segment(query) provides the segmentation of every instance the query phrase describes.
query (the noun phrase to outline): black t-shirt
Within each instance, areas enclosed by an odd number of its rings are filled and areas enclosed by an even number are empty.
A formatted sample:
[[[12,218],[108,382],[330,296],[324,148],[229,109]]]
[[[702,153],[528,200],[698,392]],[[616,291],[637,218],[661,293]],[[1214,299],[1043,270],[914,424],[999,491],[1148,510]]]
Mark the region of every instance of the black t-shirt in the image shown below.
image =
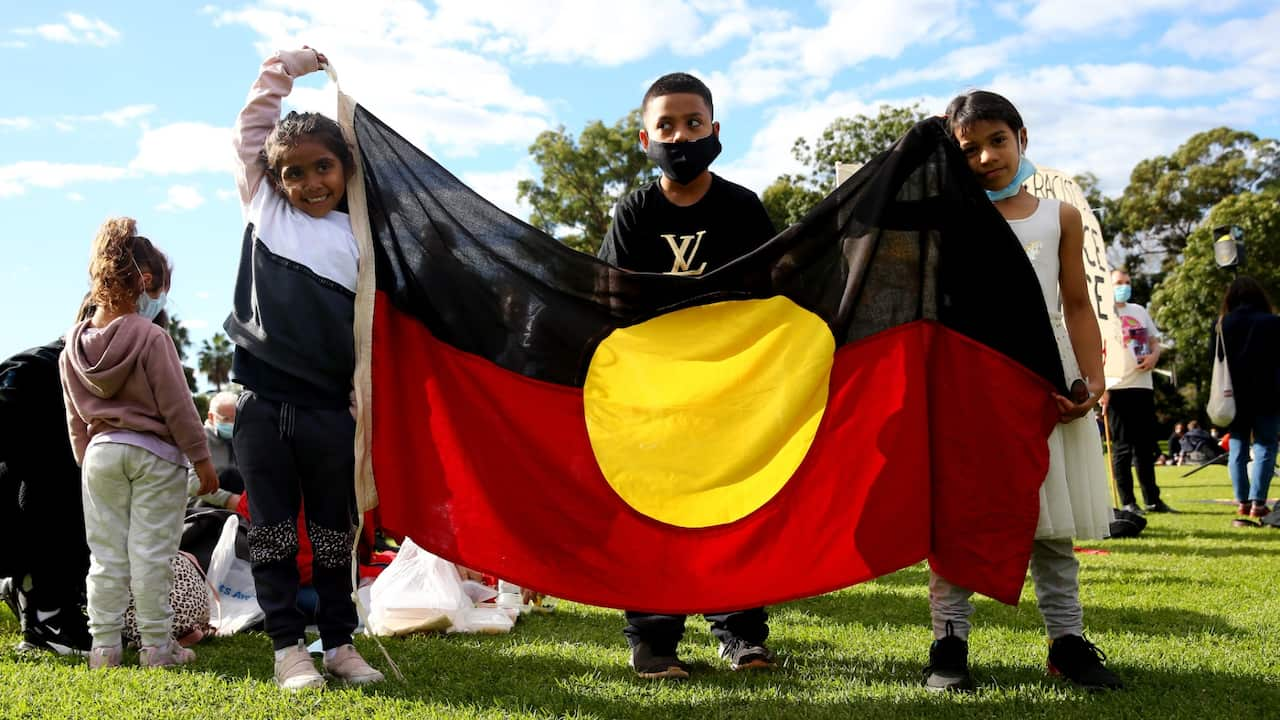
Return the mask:
[[[664,197],[658,180],[630,193],[619,203],[598,255],[602,260],[630,271],[691,275],[699,275],[710,272],[759,247],[774,236],[775,230],[760,199],[750,190],[713,174],[711,187],[697,203],[683,207],[675,205]]]

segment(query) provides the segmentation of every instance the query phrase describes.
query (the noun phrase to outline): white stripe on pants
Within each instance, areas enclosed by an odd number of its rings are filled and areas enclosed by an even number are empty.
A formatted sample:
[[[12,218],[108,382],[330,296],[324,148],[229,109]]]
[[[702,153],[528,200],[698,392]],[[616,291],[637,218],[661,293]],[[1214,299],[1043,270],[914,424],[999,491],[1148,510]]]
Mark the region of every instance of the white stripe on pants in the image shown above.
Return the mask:
[[[123,618],[129,603],[129,590],[133,591],[139,632],[143,646],[162,645],[169,640],[173,616],[169,600],[172,579],[170,559],[176,554],[180,539],[186,496],[186,469],[165,460],[142,448],[118,443],[99,443],[86,450],[82,471],[82,487],[86,532],[91,558],[87,582],[89,626],[95,647],[121,644]]]
[[[1030,560],[1030,570],[1039,608],[1050,639],[1083,634],[1083,610],[1079,599],[1078,562],[1074,554],[1072,539],[1035,539]],[[932,623],[935,639],[946,636],[946,624],[950,620],[955,636],[967,640],[970,628],[969,618],[974,610],[970,600],[972,591],[953,585],[931,571],[929,593]]]

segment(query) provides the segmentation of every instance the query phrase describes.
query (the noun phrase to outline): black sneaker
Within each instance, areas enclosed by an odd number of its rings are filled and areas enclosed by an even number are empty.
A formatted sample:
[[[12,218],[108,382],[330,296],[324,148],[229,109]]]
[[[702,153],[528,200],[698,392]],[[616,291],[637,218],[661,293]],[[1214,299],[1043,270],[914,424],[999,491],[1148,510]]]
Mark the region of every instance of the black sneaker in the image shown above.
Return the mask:
[[[1178,512],[1165,503],[1162,499],[1155,503],[1146,505],[1145,510],[1150,513],[1168,513],[1175,514]]]
[[[776,655],[762,644],[756,644],[738,638],[734,638],[728,642],[720,644],[719,651],[720,657],[729,661],[732,670],[770,669],[776,666]]]
[[[967,655],[968,651],[967,641],[955,636],[952,621],[946,623],[946,636],[932,642],[929,653],[929,664],[923,669],[923,685],[931,692],[971,692],[974,688],[974,683],[968,667]]]
[[[1125,686],[1118,676],[1103,665],[1106,655],[1092,643],[1079,635],[1069,635],[1051,641],[1048,656],[1048,670],[1051,675],[1058,675],[1080,686],[1090,690],[1112,690],[1121,689]]]
[[[639,677],[647,679],[685,679],[689,677],[689,666],[678,658],[674,652],[667,654],[656,654],[647,643],[641,642],[633,646],[629,664],[635,671]]]
[[[23,639],[16,647],[19,652],[47,651],[62,655],[74,655],[87,656],[92,644],[87,625],[87,618],[80,607],[58,609],[56,614],[41,621],[34,612],[28,614],[23,623]]]

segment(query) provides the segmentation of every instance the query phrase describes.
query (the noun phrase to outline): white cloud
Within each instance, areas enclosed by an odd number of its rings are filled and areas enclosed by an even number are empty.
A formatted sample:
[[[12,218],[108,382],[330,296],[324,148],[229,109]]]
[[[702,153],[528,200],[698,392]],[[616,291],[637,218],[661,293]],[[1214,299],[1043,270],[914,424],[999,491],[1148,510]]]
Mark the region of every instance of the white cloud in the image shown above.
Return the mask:
[[[713,164],[713,170],[728,179],[760,193],[781,174],[802,172],[806,169],[792,156],[791,149],[797,137],[815,138],[837,117],[875,114],[880,104],[905,105],[913,101],[889,100],[869,100],[852,93],[833,93],[821,99],[775,109],[752,138],[749,150],[735,161]]]
[[[128,166],[135,172],[161,175],[198,173],[202,172],[231,173],[235,167],[229,129],[216,127],[201,123],[181,122],[145,130],[138,143],[138,153]]]
[[[1237,18],[1212,27],[1183,20],[1171,27],[1160,40],[1160,45],[1198,59],[1206,58],[1211,59],[1231,58],[1250,66],[1280,70],[1280,44],[1275,41],[1280,35],[1280,8],[1258,18]]]
[[[610,66],[637,60],[662,52],[685,56],[704,55],[735,38],[748,36],[760,25],[775,24],[785,15],[777,11],[752,9],[742,0],[691,2],[684,0],[652,0],[642,3],[604,3],[593,0],[556,0],[534,4],[524,0],[502,0],[479,3],[471,0],[442,0],[433,21],[457,41],[464,41],[489,53],[505,48],[526,60],[566,63],[581,61]]]
[[[238,198],[238,194],[236,190],[221,188],[214,191],[214,193],[216,198],[221,201],[229,201]]]
[[[794,27],[758,33],[753,37],[747,52],[732,64],[728,72],[716,75],[717,94],[726,96],[729,101],[750,104],[764,102],[798,89],[807,94],[825,89],[837,73],[875,58],[895,59],[911,46],[937,43],[962,37],[969,31],[957,0],[905,0],[894,3],[872,3],[855,0],[826,0],[821,3],[829,12],[826,24],[819,27]]]
[[[77,45],[84,44],[104,47],[119,41],[121,33],[100,19],[89,18],[78,13],[68,12],[62,15],[66,22],[45,24],[24,28],[18,28],[12,31],[20,35],[39,37],[52,42]]]
[[[174,212],[194,210],[204,204],[205,200],[196,187],[187,185],[175,185],[168,188],[166,200],[157,206],[158,211]]]
[[[470,154],[487,145],[527,145],[537,133],[549,126],[550,107],[540,98],[525,92],[514,83],[507,68],[498,60],[451,46],[460,42],[481,40],[480,29],[430,16],[420,4],[401,0],[371,0],[356,5],[336,2],[322,3],[281,0],[215,16],[215,23],[244,25],[259,34],[258,50],[264,57],[280,47],[299,47],[305,43],[321,49],[331,59],[342,80],[344,90],[393,127],[416,143],[454,154]],[[296,88],[290,102],[298,106],[333,114],[334,102],[330,89]],[[253,78],[245,77],[246,88]]]
[[[20,117],[0,118],[0,130],[26,130],[33,127],[34,123],[30,118],[19,116]]]
[[[118,127],[122,127],[133,121],[148,115],[156,110],[156,106],[148,104],[125,106],[116,110],[107,111],[96,116],[86,116],[85,120],[102,120]]]
[[[1112,34],[1128,34],[1139,27],[1139,21],[1144,17],[1155,13],[1202,14],[1211,14],[1225,11],[1239,4],[1234,0],[1070,0],[1038,0],[1024,18],[1024,24],[1029,30],[1039,33],[1067,32],[1072,33],[1084,33],[1103,29]]]
[[[10,197],[24,194],[28,187],[35,187],[57,189],[72,183],[87,181],[103,181],[116,180],[126,176],[127,171],[123,168],[92,164],[56,163],[44,161],[23,161],[0,167],[0,197]]]
[[[71,192],[66,195],[67,199],[73,202],[81,202],[84,200],[84,196],[77,192]]]
[[[997,75],[991,83],[1004,88],[1011,98],[1027,98],[1046,94],[1046,88],[1060,101],[1136,100],[1142,98],[1183,99],[1216,95],[1246,88],[1255,83],[1257,78],[1238,69],[1209,71],[1177,66],[1158,66],[1141,63],[1125,63],[1113,65],[1043,66],[1017,76]]]

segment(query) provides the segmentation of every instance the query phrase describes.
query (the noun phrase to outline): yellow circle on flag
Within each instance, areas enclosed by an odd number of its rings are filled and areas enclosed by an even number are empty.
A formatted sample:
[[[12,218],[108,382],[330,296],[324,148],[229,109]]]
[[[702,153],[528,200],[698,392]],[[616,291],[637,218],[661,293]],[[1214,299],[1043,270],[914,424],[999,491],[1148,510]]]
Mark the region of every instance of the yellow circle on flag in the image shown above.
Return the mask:
[[[584,410],[591,446],[605,479],[625,502],[646,516],[674,526],[696,528],[727,524],[754,512],[780,491],[806,456],[825,411],[835,343],[826,322],[786,298],[777,296],[766,299],[729,301],[681,309],[611,333],[595,350],[584,385]]]

